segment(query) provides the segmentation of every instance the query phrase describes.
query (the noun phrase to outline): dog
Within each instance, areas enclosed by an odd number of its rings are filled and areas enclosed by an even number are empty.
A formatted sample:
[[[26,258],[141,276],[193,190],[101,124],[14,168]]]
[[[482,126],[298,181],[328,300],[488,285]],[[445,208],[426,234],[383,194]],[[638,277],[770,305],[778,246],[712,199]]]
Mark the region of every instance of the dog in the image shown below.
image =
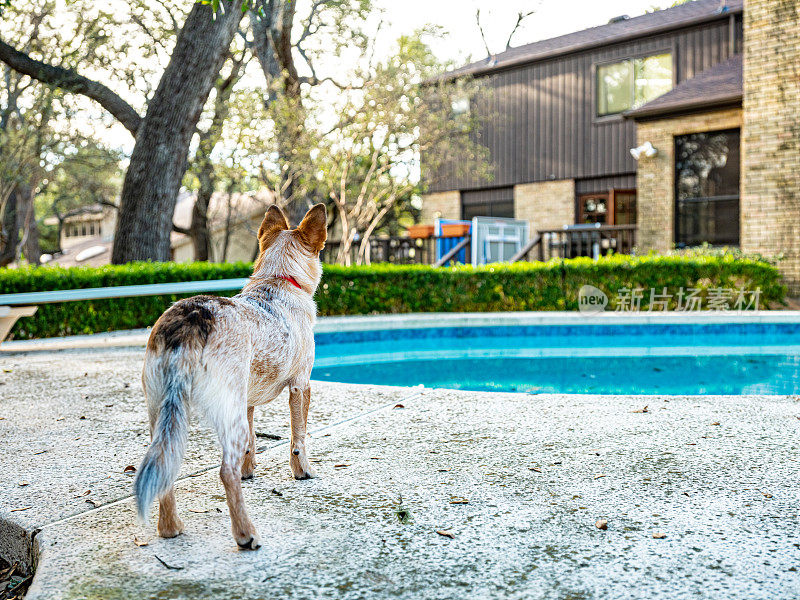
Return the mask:
[[[311,395],[309,379],[314,359],[313,329],[317,310],[313,297],[323,272],[319,256],[326,240],[326,210],[322,203],[311,208],[296,229],[291,230],[286,216],[276,205],[268,208],[258,232],[259,252],[250,281],[234,298],[197,296],[176,302],[156,321],[147,344],[143,372],[143,384],[149,415],[151,442],[133,483],[139,519],[146,522],[151,502],[159,498],[158,535],[171,539],[185,530],[177,511],[174,488],[186,446],[190,408],[206,417],[216,431],[223,451],[220,477],[225,489],[233,536],[240,548],[255,550],[261,546],[260,538],[246,511],[240,480],[254,477],[255,459],[254,407],[272,401],[288,385],[291,428],[290,445],[290,469],[296,480],[314,477],[307,455],[306,428]]]

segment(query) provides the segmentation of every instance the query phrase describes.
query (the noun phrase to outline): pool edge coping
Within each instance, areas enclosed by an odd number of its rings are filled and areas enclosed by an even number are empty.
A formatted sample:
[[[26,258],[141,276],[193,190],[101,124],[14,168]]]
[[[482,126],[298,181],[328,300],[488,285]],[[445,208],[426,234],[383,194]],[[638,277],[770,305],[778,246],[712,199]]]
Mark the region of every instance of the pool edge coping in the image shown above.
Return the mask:
[[[672,325],[691,324],[743,324],[800,323],[800,311],[771,311],[721,312],[613,312],[609,311],[588,315],[580,312],[550,311],[443,313],[416,313],[381,315],[358,315],[318,317],[314,333],[334,333],[388,329],[404,329],[477,327],[587,325],[631,325],[654,324]],[[0,356],[18,353],[83,349],[138,347],[146,345],[151,328],[82,335],[9,341],[0,344]]]

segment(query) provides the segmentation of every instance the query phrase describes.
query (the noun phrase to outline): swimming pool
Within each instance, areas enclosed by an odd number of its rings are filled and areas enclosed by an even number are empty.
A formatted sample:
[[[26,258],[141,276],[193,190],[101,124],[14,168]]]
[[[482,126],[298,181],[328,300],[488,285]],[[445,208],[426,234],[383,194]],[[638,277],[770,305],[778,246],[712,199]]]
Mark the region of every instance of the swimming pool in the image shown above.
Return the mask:
[[[576,315],[521,313],[490,315],[420,315],[332,320],[317,332],[317,357],[311,379],[355,383],[432,387],[487,391],[512,391],[530,393],[627,394],[800,394],[800,314],[782,312],[751,315],[700,314],[637,317],[607,316],[593,318]]]

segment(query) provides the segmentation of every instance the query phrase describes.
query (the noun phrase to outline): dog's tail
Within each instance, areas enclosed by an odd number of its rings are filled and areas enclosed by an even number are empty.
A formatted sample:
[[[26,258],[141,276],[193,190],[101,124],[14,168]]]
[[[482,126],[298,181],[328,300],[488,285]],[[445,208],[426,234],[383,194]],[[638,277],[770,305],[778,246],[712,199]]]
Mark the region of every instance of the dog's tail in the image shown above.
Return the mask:
[[[146,522],[150,506],[156,497],[161,497],[170,489],[178,476],[186,445],[188,429],[188,415],[185,378],[178,371],[173,363],[166,367],[163,398],[152,434],[152,441],[138,470],[134,484],[134,491],[139,519]]]

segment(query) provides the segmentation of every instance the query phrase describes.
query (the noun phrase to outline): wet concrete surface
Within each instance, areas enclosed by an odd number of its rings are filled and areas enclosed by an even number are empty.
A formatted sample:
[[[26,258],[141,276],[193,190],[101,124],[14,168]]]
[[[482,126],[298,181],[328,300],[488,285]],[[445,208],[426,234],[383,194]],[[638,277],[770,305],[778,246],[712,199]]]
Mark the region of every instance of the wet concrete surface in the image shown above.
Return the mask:
[[[135,524],[129,477],[117,472],[127,464],[137,464],[146,444],[145,413],[137,378],[142,351],[105,351],[12,356],[11,372],[1,374],[0,427],[12,451],[2,463],[2,518],[35,525],[40,564],[28,598],[566,598],[794,598],[800,596],[800,487],[798,465],[800,402],[794,397],[647,397],[535,395],[379,388],[333,384],[321,386],[311,412],[311,454],[319,478],[296,482],[289,476],[287,448],[278,441],[260,455],[255,479],[244,484],[245,497],[264,544],[257,552],[239,551],[230,534],[227,506],[215,467],[195,477],[184,476],[216,464],[218,451],[208,434],[194,435],[176,497],[187,533],[171,541],[157,538],[154,524]],[[285,435],[287,413],[284,401],[257,412],[259,427]],[[97,508],[74,496],[85,488],[104,501],[121,500]],[[29,511],[9,512],[15,505],[33,505]],[[597,519],[607,519],[607,530],[596,528]],[[88,421],[87,407],[101,407]],[[19,489],[17,479],[32,483]]]

